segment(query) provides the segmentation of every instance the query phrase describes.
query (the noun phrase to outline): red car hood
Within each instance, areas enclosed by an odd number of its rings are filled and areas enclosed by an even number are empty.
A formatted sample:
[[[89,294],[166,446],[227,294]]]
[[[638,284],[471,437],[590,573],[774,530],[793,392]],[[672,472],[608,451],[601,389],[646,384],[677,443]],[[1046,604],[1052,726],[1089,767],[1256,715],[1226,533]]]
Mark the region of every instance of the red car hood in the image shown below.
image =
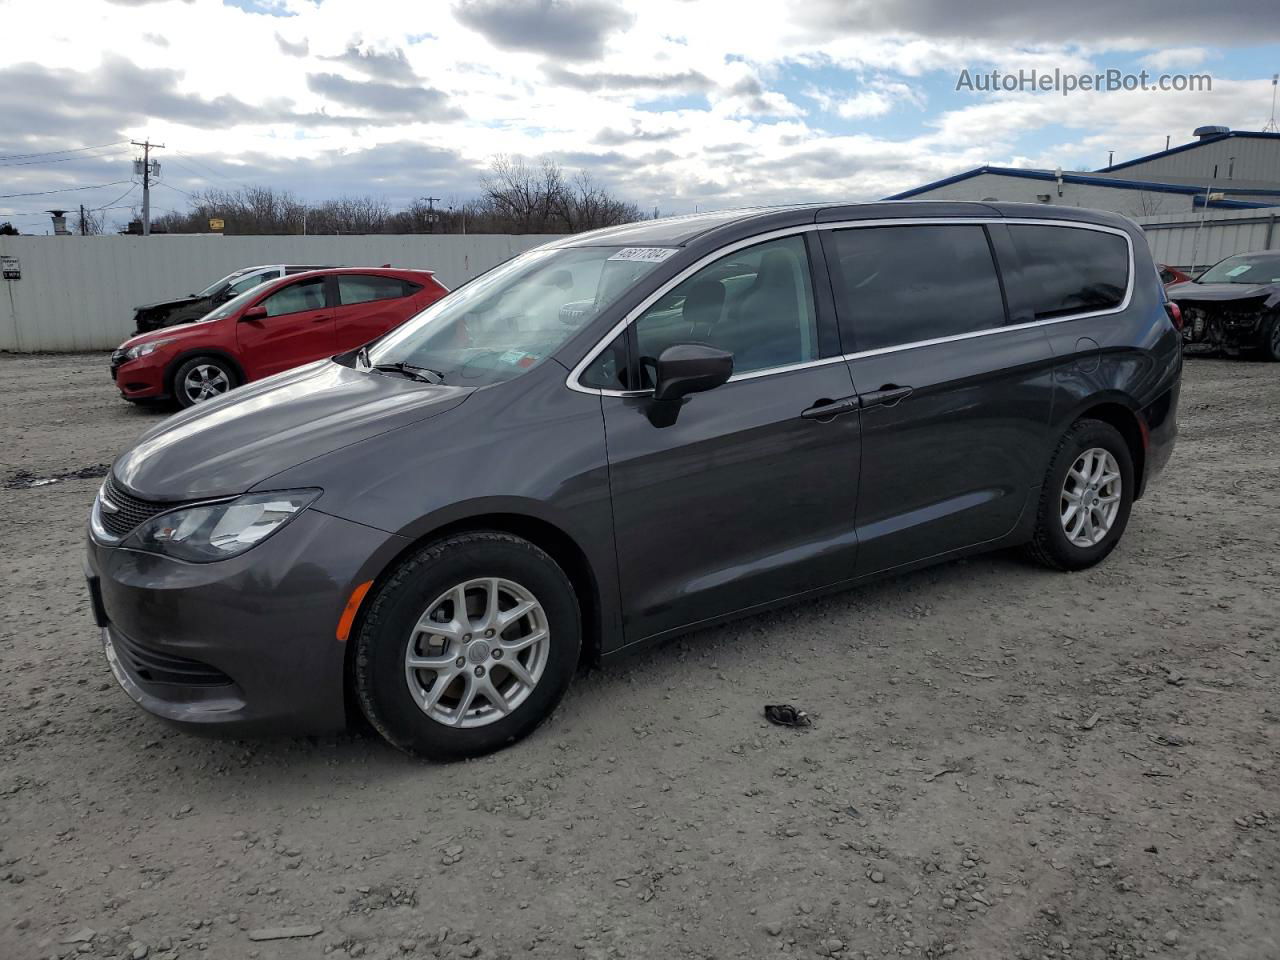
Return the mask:
[[[185,339],[191,337],[204,337],[210,333],[212,325],[224,321],[194,321],[151,331],[131,337],[122,343],[117,349],[126,349],[143,343],[161,340]]]

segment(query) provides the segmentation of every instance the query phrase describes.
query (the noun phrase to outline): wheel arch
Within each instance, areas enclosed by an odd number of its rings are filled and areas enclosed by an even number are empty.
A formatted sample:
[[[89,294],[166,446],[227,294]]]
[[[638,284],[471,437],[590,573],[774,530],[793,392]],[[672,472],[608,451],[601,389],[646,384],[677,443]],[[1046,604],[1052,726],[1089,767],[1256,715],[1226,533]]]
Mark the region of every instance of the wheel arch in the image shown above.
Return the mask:
[[[1134,500],[1140,499],[1145,491],[1146,479],[1147,428],[1140,413],[1118,398],[1099,398],[1084,406],[1071,419],[1072,423],[1084,419],[1092,419],[1107,423],[1116,429],[1125,440],[1134,466],[1135,482]]]
[[[528,513],[497,510],[456,517],[415,535],[382,568],[373,579],[373,585],[362,599],[349,635],[354,638],[362,627],[369,600],[406,558],[433,541],[461,533],[489,530],[510,534],[528,541],[546,552],[568,576],[579,601],[583,640],[582,661],[592,663],[598,662],[603,655],[606,627],[606,618],[599,579],[585,551],[577,541],[559,525]],[[360,717],[360,712],[353,686],[356,644],[349,640],[346,644],[344,674],[345,699],[349,718]]]

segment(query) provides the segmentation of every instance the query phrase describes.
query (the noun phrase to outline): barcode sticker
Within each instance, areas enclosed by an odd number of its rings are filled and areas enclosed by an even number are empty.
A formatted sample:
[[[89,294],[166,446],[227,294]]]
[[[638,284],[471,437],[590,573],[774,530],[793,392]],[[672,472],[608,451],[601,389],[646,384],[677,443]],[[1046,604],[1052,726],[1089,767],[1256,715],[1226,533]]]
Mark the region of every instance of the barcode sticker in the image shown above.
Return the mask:
[[[663,262],[677,252],[677,248],[634,247],[636,248],[625,248],[610,256],[607,260],[616,261],[635,261],[657,263]]]

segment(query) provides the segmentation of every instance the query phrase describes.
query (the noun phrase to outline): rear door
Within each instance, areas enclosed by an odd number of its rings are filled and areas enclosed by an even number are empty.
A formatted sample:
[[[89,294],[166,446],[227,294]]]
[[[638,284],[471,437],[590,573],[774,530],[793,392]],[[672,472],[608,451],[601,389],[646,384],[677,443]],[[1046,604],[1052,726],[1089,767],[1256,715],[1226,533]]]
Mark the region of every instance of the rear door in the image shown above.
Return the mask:
[[[854,577],[857,544],[854,525],[859,449],[859,420],[849,374],[839,352],[825,276],[813,283],[805,236],[795,235],[738,250],[715,260],[661,296],[583,374],[584,385],[606,388],[602,396],[626,637],[628,643]],[[687,398],[673,423],[651,420],[652,362],[667,346],[695,340],[733,352],[735,376],[725,385]]]
[[[322,275],[296,280],[274,290],[255,304],[266,308],[267,316],[251,320],[241,320],[237,325],[237,343],[241,353],[241,360],[250,379],[258,379],[336,353],[333,311],[326,300],[326,277]]]
[[[1046,467],[1042,451],[1053,394],[1050,348],[1042,328],[1010,326],[988,228],[980,222],[856,227],[824,231],[823,238],[850,373],[859,396],[862,415],[862,453],[857,516],[859,574],[869,574],[996,539],[1013,531]]]
[[[379,337],[404,321],[414,312],[414,306],[410,299],[421,287],[417,284],[395,277],[372,274],[339,274],[333,277],[331,293],[334,304],[335,340],[335,353],[340,353],[357,347]]]

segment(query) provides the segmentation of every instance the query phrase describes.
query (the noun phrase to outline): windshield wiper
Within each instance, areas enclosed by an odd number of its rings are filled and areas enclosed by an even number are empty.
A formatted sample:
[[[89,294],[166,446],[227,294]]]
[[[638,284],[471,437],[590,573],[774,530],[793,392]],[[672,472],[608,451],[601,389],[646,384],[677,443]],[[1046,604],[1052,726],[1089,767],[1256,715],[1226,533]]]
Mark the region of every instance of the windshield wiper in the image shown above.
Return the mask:
[[[433,384],[441,384],[445,382],[444,374],[433,369],[400,361],[375,365],[371,368],[380,371],[398,373],[411,379]]]

